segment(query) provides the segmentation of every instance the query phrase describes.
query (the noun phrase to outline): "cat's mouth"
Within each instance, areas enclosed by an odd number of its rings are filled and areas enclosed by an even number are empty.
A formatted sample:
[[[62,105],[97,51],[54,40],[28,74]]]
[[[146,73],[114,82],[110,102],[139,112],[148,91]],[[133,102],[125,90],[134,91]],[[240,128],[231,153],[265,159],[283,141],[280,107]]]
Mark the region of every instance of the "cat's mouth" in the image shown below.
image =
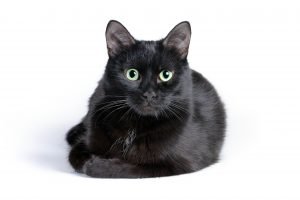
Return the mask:
[[[128,99],[128,104],[134,112],[135,112],[139,115],[144,116],[158,116],[161,111],[162,108],[161,103],[163,102],[159,102],[156,100],[150,101],[138,99],[140,100],[136,101],[135,101],[131,99]]]

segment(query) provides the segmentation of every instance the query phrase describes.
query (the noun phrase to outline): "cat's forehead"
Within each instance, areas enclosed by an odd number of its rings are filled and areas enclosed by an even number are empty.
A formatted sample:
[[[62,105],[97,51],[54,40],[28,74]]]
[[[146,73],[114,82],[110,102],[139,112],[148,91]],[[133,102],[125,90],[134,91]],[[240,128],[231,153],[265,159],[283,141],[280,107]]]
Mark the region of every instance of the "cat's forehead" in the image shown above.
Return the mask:
[[[127,58],[126,62],[129,64],[133,64],[138,65],[139,68],[145,68],[145,67],[149,68],[149,66],[153,67],[159,65],[161,58],[160,60],[161,51],[160,53],[159,43],[156,41],[139,41],[139,43],[129,51],[126,57]]]
[[[135,53],[137,56],[146,58],[150,58],[156,55],[157,54],[159,54],[159,46],[157,41],[140,41],[137,45],[137,51]]]
[[[154,41],[142,41],[140,45],[141,45],[141,46],[144,50],[146,52],[149,54],[153,54],[158,53],[158,43]]]
[[[124,68],[134,67],[141,71],[139,72],[144,72],[154,70],[159,71],[163,68],[167,68],[173,71],[175,67],[178,60],[177,60],[176,56],[170,54],[169,55],[167,51],[165,51],[160,40],[156,41],[138,41],[136,45],[129,49],[123,58],[125,58],[125,60],[121,60],[120,64],[121,63],[122,63],[121,67]]]

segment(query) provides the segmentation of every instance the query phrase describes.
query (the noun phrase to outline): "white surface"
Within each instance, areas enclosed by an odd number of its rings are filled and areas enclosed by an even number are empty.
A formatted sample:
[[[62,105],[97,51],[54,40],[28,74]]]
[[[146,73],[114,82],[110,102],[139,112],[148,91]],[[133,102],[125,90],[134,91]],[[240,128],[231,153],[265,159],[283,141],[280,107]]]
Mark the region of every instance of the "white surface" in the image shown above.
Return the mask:
[[[115,197],[119,199],[134,199],[140,197],[144,199],[193,199],[282,200],[299,199],[300,169],[300,130],[299,126],[300,102],[299,82],[300,70],[300,11],[299,1],[254,0],[250,1],[148,1],[63,1],[0,1],[0,160],[0,199],[47,199],[72,197],[76,199]],[[80,120],[86,111],[87,102],[103,72],[107,57],[104,33],[108,19],[116,19],[122,22],[137,39],[158,39],[164,37],[173,26],[184,20],[190,20],[192,27],[192,38],[189,57],[191,67],[201,72],[215,85],[226,104],[228,115],[228,128],[226,141],[221,162],[200,172],[176,177],[141,180],[111,180],[86,178],[73,172],[66,160],[68,148],[64,140],[66,131]]]

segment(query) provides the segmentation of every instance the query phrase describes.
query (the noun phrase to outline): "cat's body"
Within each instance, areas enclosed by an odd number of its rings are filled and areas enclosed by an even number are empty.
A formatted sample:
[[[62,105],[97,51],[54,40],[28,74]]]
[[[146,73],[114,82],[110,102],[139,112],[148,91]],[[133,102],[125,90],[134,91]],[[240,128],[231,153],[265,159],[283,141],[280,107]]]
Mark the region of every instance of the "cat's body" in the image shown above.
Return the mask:
[[[188,23],[184,22],[176,26],[163,41],[136,41],[122,25],[115,21],[111,21],[108,25],[106,34],[109,54],[110,57],[104,75],[90,100],[89,111],[80,124],[71,129],[66,138],[72,147],[69,157],[69,161],[76,171],[95,177],[112,178],[133,178],[167,176],[193,172],[203,168],[217,161],[223,141],[225,128],[225,114],[223,105],[212,85],[200,74],[190,69],[186,59],[190,36],[190,28]]]

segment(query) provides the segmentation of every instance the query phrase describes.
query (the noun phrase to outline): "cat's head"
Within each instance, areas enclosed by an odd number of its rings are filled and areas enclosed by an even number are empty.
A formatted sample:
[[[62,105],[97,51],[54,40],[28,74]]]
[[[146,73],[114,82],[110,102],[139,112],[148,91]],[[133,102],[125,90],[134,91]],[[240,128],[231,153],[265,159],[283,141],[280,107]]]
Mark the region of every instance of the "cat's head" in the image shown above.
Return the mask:
[[[174,109],[170,111],[176,112],[175,107],[179,110],[184,109],[181,104],[184,102],[190,89],[190,70],[188,66],[187,58],[191,34],[191,30],[189,22],[182,22],[175,26],[164,39],[157,41],[140,41],[135,39],[122,24],[116,21],[110,21],[107,26],[106,33],[107,46],[109,58],[105,73],[105,91],[108,96],[114,96],[122,98],[126,100],[125,102],[132,110],[141,115],[154,116],[166,113],[170,108]]]

